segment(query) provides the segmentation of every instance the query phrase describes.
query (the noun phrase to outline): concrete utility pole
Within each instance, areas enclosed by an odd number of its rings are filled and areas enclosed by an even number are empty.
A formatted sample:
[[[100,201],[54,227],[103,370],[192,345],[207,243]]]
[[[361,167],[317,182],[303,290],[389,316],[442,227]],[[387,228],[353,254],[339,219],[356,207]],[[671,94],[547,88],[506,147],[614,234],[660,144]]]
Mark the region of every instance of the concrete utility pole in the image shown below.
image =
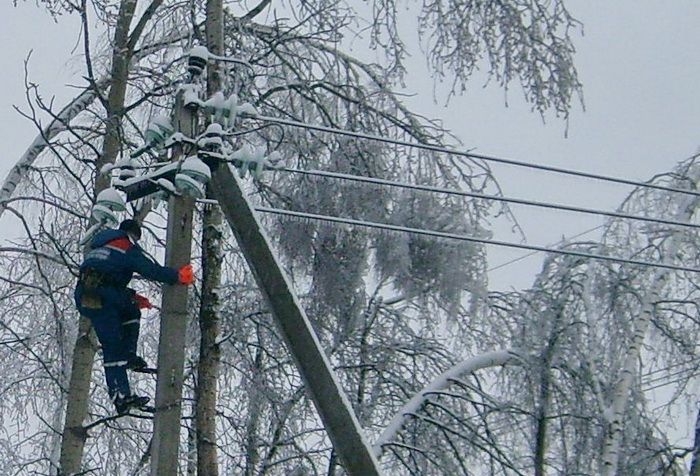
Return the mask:
[[[151,476],[172,476],[178,474],[182,388],[183,382],[188,301],[188,292],[186,287],[179,285],[166,285],[163,292],[157,367],[158,367],[155,408],[154,430],[151,460]],[[183,195],[170,197],[168,208],[168,221],[166,239],[165,265],[177,268],[189,262],[191,258],[192,224],[194,205],[194,199]],[[176,129],[188,137],[194,137],[196,126],[196,116],[182,104],[182,93],[176,98],[175,113]],[[177,160],[185,153],[180,145],[173,155],[173,160]]]
[[[221,164],[212,174],[210,185],[212,191],[217,199],[260,288],[265,296],[310,393],[336,450],[349,474],[355,476],[379,476],[379,465],[370,447],[364,439],[362,430],[349,402],[338,381],[311,325],[273,253],[266,235],[252,207],[243,193],[239,180],[231,171],[227,164]]]

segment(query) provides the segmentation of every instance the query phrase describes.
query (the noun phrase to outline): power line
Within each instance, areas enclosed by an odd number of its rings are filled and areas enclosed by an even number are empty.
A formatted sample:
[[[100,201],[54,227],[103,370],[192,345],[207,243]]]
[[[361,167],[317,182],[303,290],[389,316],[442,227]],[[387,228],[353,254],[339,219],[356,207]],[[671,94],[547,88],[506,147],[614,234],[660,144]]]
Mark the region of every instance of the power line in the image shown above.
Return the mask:
[[[700,375],[700,372],[695,372],[677,379],[658,384],[652,387],[642,388],[642,392],[648,392],[660,388],[680,382],[685,380],[685,381],[689,380],[694,377]]]
[[[324,215],[266,207],[256,207],[255,210],[260,212],[300,218],[366,227],[449,239],[506,247],[539,251],[563,255],[576,256],[591,259],[651,267],[663,268],[673,270],[700,273],[700,268],[688,267],[666,263],[620,258],[605,255],[569,250],[564,250],[540,246],[493,240],[446,232],[442,232],[360,220]]]
[[[669,372],[652,378],[644,379],[641,383],[642,386],[647,386],[652,385],[658,382],[668,381],[672,378],[680,376],[685,376],[686,378],[697,373],[697,368],[684,368],[670,372],[671,368],[667,369]]]
[[[532,251],[527,253],[500,264],[487,269],[488,272],[496,270],[515,263],[522,260],[526,259],[539,253],[538,251]],[[592,232],[602,227],[604,225],[599,225],[579,233],[572,236],[567,239],[561,240],[557,243],[562,244],[572,239],[578,238],[582,236]],[[554,246],[556,243],[555,244],[547,245],[549,247]]]
[[[700,196],[700,191],[671,187],[650,183],[574,170],[557,167],[519,161],[495,156],[462,151],[445,147],[406,141],[324,126],[307,124],[302,122],[266,116],[259,115],[252,118],[265,122],[273,123],[323,132],[376,141],[448,154],[461,156],[491,162],[533,169],[608,182],[685,194]]]
[[[437,193],[483,199],[530,206],[597,215],[626,219],[693,228],[700,228],[700,224],[627,214],[619,212],[601,210],[544,202],[485,194],[475,192],[443,188],[432,186],[405,183],[372,177],[317,170],[304,170],[292,168],[281,168],[276,170],[304,175],[325,177],[379,185]]]

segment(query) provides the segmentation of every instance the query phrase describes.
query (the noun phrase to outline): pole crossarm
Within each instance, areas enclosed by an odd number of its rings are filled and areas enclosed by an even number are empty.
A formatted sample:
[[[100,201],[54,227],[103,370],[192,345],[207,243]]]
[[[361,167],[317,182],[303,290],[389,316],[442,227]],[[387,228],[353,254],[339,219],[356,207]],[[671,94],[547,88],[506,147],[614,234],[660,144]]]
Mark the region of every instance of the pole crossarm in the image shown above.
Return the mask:
[[[288,280],[272,251],[268,238],[251,205],[244,194],[238,177],[223,163],[212,174],[210,185],[215,199],[217,199],[260,288],[267,300],[274,317],[295,360],[330,438],[348,473],[354,476],[380,476],[379,465],[370,445],[365,441],[362,429],[340,384],[334,373],[317,337]]]

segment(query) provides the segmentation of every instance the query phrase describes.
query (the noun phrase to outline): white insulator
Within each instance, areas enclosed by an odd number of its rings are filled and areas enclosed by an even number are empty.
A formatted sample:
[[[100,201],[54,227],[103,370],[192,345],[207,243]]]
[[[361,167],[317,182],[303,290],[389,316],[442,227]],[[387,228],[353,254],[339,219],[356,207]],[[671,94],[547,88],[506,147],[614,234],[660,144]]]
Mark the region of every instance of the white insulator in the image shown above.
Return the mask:
[[[170,193],[176,194],[177,193],[177,189],[175,185],[173,185],[173,183],[168,180],[164,178],[159,178],[156,182],[161,188]]]
[[[98,222],[105,223],[110,225],[114,225],[118,223],[118,218],[115,212],[106,206],[101,204],[97,204],[93,206],[91,213],[92,218]]]
[[[100,174],[103,175],[108,175],[113,169],[117,168],[116,164],[112,163],[107,163],[100,168]]]
[[[153,117],[150,123],[148,124],[145,135],[145,140],[148,145],[153,146],[161,144],[165,141],[166,138],[174,132],[174,128],[169,118],[161,115]]]
[[[240,160],[244,162],[249,162],[253,156],[254,150],[249,144],[244,144],[241,148],[237,150],[232,154],[231,153],[231,158],[236,160]]]
[[[115,189],[111,187],[101,191],[96,198],[96,204],[102,206],[106,207],[111,210],[122,211],[126,210],[126,204],[120,193]]]
[[[259,115],[259,113],[255,107],[249,103],[244,103],[237,106],[236,110],[238,114],[251,117],[255,117]]]
[[[190,51],[188,57],[188,71],[194,75],[198,75],[202,73],[206,67],[210,55],[206,47],[202,46],[194,46]]]
[[[204,133],[204,136],[211,137],[219,137],[223,136],[224,132],[223,128],[222,128],[221,124],[217,123],[213,123],[208,126],[207,127]]]
[[[197,180],[189,176],[182,173],[178,173],[175,178],[175,183],[179,191],[184,194],[191,196],[195,198],[203,198],[205,195],[205,189],[203,184]]]
[[[188,156],[181,165],[179,172],[192,178],[202,183],[208,182],[211,178],[211,170],[203,161],[196,156]]]
[[[225,107],[226,103],[225,97],[221,91],[216,91],[210,98],[205,101],[203,105],[206,109],[209,114],[214,114],[221,110]]]

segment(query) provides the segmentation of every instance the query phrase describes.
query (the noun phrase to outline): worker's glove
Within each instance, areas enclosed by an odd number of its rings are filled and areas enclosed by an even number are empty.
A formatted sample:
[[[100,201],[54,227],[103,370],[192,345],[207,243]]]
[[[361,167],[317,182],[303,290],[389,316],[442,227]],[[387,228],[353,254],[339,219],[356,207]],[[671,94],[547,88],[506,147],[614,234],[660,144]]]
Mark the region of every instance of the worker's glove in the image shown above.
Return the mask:
[[[139,294],[135,294],[133,298],[134,301],[139,309],[151,309],[154,307],[153,305],[148,298],[144,296]]]
[[[192,285],[195,279],[193,270],[192,265],[188,263],[188,264],[184,265],[178,269],[178,283],[184,285]]]

